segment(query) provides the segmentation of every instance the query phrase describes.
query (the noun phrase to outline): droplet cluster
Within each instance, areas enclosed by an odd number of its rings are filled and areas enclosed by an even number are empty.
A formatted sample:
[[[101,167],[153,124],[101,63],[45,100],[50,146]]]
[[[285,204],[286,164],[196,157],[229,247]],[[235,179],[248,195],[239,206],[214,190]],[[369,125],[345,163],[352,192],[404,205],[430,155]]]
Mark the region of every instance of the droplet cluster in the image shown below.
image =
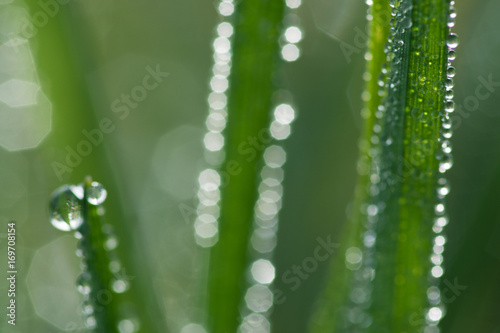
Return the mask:
[[[272,262],[273,251],[277,244],[278,216],[282,203],[284,171],[283,167],[286,161],[286,153],[279,141],[287,138],[290,133],[290,125],[295,117],[295,112],[291,105],[286,103],[281,103],[274,108],[274,118],[269,130],[276,143],[267,147],[264,153],[264,165],[260,175],[259,196],[256,202],[250,253],[253,260],[249,268],[248,281],[249,285],[245,297],[245,306],[242,312],[243,321],[240,327],[240,332],[270,332],[271,328],[269,320],[273,304],[273,294],[271,285],[275,278],[275,268]]]
[[[289,9],[288,13],[285,17],[284,21],[285,25],[285,29],[280,41],[281,49],[281,55],[284,60],[290,62],[296,61],[300,56],[300,49],[298,44],[302,40],[303,36],[303,31],[300,27],[300,18],[296,15],[295,10],[299,8],[301,5],[302,0],[287,0],[286,3],[288,9]]]
[[[222,133],[226,126],[227,118],[227,100],[228,78],[230,73],[232,52],[231,43],[233,32],[233,26],[230,20],[233,13],[235,4],[232,0],[221,0],[218,6],[219,22],[216,28],[213,46],[213,57],[214,61],[210,83],[211,90],[208,97],[209,110],[206,125],[207,131],[204,137],[205,157],[208,167],[200,172],[198,179],[199,187],[197,194],[198,198],[197,217],[194,224],[196,243],[203,247],[211,247],[218,241],[218,221],[220,209],[219,207],[221,178],[218,170],[224,160],[224,138]]]
[[[97,312],[103,311],[103,307],[111,302],[113,295],[125,293],[129,288],[129,278],[126,274],[116,251],[119,242],[112,225],[106,223],[101,226],[102,238],[102,249],[106,252],[109,273],[112,277],[108,285],[101,290],[93,290],[97,284],[93,282],[92,270],[89,269],[90,261],[95,254],[90,244],[89,233],[89,226],[85,224],[83,214],[84,198],[88,204],[95,206],[98,215],[104,215],[104,209],[103,204],[107,196],[107,192],[103,185],[97,182],[91,182],[86,188],[86,194],[84,184],[76,185],[64,185],[53,192],[49,206],[52,226],[63,231],[73,231],[75,237],[78,241],[76,255],[81,258],[81,272],[76,281],[77,290],[83,295],[82,312],[86,327],[91,330],[98,327]],[[139,330],[139,321],[133,316],[123,318],[118,324],[117,328],[120,333],[133,333]]]

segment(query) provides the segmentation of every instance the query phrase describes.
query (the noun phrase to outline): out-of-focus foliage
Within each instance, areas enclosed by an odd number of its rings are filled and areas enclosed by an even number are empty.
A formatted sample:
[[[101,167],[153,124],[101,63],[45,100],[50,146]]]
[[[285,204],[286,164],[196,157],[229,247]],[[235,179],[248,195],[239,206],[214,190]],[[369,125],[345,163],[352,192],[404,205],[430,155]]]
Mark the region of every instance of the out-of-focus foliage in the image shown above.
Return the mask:
[[[16,219],[18,227],[18,320],[16,330],[26,332],[61,332],[82,326],[79,299],[75,286],[79,262],[75,255],[76,241],[62,235],[49,225],[47,202],[52,190],[64,183],[78,183],[88,173],[104,184],[110,194],[106,206],[108,220],[114,223],[130,272],[149,303],[143,307],[154,322],[178,332],[201,312],[198,307],[200,263],[205,261],[193,239],[192,222],[179,207],[196,208],[197,176],[203,163],[202,142],[212,59],[211,47],[216,17],[214,2],[184,1],[60,2],[57,13],[47,19],[30,40],[31,55],[41,89],[51,103],[51,130],[39,145],[31,149],[11,151],[0,147],[0,203],[2,224]],[[299,112],[293,133],[286,145],[288,159],[285,170],[284,197],[276,256],[276,287],[283,292],[284,302],[276,306],[272,319],[274,332],[303,332],[326,274],[328,264],[322,263],[296,286],[283,277],[313,254],[319,236],[339,243],[346,208],[352,196],[356,177],[357,141],[360,134],[360,119],[364,45],[366,34],[365,7],[344,23],[341,37],[329,35],[318,25],[316,12],[321,11],[321,1],[304,4],[299,11],[304,31],[301,60],[284,67],[284,78],[294,96]],[[447,246],[444,264],[443,290],[448,300],[443,332],[494,332],[500,325],[496,311],[499,305],[498,234],[497,196],[500,148],[498,108],[500,73],[497,57],[500,47],[496,13],[500,11],[499,3],[491,0],[458,1],[455,32],[462,38],[456,61],[454,132],[453,138],[454,166],[448,174],[451,190],[448,200]],[[83,132],[98,128],[104,118],[110,119],[114,127],[92,146],[92,150],[58,179],[52,162],[68,165],[66,159],[82,140],[90,141]],[[126,102],[134,87],[142,85],[148,69],[169,72],[141,102]],[[14,64],[6,61],[3,48],[0,52],[0,85],[7,81]],[[29,14],[40,19],[46,11],[34,0],[28,3]],[[0,330],[10,332],[13,328],[1,321]],[[13,37],[4,34],[1,41],[2,45]],[[6,294],[5,284],[1,284],[0,294]],[[2,5],[22,7],[20,2]],[[5,281],[5,271],[0,271],[0,279]]]

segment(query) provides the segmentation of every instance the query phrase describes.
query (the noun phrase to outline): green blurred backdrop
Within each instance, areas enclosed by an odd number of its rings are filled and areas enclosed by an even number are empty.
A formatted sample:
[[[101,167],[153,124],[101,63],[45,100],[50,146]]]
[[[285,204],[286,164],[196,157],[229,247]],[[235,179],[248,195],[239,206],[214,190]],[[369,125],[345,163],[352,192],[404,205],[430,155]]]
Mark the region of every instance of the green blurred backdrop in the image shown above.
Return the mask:
[[[0,332],[76,332],[83,325],[79,313],[79,296],[74,285],[80,261],[74,254],[76,240],[49,225],[47,204],[51,191],[63,183],[80,183],[88,173],[108,188],[107,217],[115,225],[129,272],[149,307],[145,312],[175,332],[202,315],[197,307],[205,254],[194,242],[192,220],[182,215],[180,207],[196,207],[197,176],[204,165],[202,140],[205,130],[214,33],[217,17],[214,1],[166,0],[88,2],[77,0],[57,4],[58,11],[35,31],[23,31],[22,19],[46,10],[35,0],[24,3],[18,0],[0,3],[1,20],[0,85],[16,75],[31,77],[42,89],[35,96],[44,107],[28,125],[23,118],[11,118],[2,104],[0,166],[1,252],[5,253],[6,222],[17,221],[18,321],[15,328],[0,321]],[[277,288],[283,290],[287,300],[273,309],[273,332],[304,332],[315,300],[324,281],[327,266],[325,262],[293,292],[281,278],[284,272],[313,254],[317,237],[329,236],[341,243],[340,234],[356,180],[357,139],[360,134],[364,62],[363,49],[359,47],[366,27],[366,7],[361,1],[333,0],[309,0],[298,10],[304,35],[299,61],[284,65],[284,84],[293,94],[298,116],[286,145],[288,160],[285,167],[284,193],[275,259]],[[500,239],[500,84],[490,86],[489,96],[479,101],[476,109],[470,106],[482,79],[500,82],[500,28],[498,21],[500,2],[491,0],[457,2],[456,31],[461,39],[456,58],[455,103],[463,106],[463,113],[456,113],[453,142],[454,167],[448,174],[452,190],[448,198],[449,221],[443,287],[448,289],[447,315],[442,323],[443,332],[500,332]],[[105,117],[111,119],[113,128],[74,168],[55,171],[55,161],[64,165],[68,147],[74,150],[85,137],[81,130],[93,131]],[[138,104],[116,113],[117,100],[142,83],[150,68],[170,73]],[[19,132],[37,134],[41,141],[27,144],[29,149],[12,148]],[[0,306],[7,306],[6,283],[0,284]],[[31,37],[29,47],[23,43],[12,44],[16,34]],[[5,257],[2,253],[0,280],[6,281]],[[347,56],[341,45],[348,45],[353,52]],[[455,291],[449,284],[464,286]]]

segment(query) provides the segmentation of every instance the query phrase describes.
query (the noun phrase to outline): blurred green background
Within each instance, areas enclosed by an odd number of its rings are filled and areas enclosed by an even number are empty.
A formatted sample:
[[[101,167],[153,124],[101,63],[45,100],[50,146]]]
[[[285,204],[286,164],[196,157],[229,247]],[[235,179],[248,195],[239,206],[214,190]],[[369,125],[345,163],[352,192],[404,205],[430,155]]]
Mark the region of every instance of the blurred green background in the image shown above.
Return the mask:
[[[18,308],[15,328],[0,321],[1,332],[77,332],[81,327],[79,296],[74,283],[79,270],[79,259],[74,255],[76,240],[49,225],[48,198],[53,190],[64,183],[79,184],[88,173],[108,189],[107,214],[117,230],[128,271],[151,310],[151,316],[175,332],[201,315],[197,307],[206,253],[197,247],[193,234],[193,217],[185,219],[179,207],[196,207],[197,176],[204,166],[202,139],[205,132],[214,32],[218,20],[214,1],[166,0],[88,2],[76,0],[57,4],[58,11],[34,32],[25,30],[25,18],[43,19],[39,11],[48,12],[37,1],[0,3],[0,97],[4,102],[16,88],[2,85],[13,78],[32,81],[41,88],[25,93],[37,101],[38,108],[23,107],[22,116],[12,116],[6,103],[0,103],[0,202],[2,267],[0,280],[6,281],[6,222],[17,221]],[[277,269],[275,287],[284,291],[287,300],[273,309],[273,332],[304,332],[315,300],[323,284],[327,267],[325,262],[293,292],[281,279],[282,273],[312,254],[318,238],[329,236],[341,243],[340,234],[356,180],[357,138],[360,134],[364,62],[361,33],[366,27],[366,6],[361,1],[333,0],[309,0],[298,11],[304,36],[300,60],[284,65],[284,86],[292,92],[298,115],[285,146],[288,160],[285,166],[284,194],[274,263]],[[454,166],[448,174],[452,190],[448,198],[449,221],[443,287],[448,289],[447,314],[442,323],[443,332],[500,332],[500,286],[500,112],[500,84],[490,86],[489,96],[470,107],[482,78],[500,83],[500,28],[498,21],[500,2],[491,0],[458,1],[455,31],[461,39],[456,58],[455,103],[464,106],[462,114],[456,112],[453,139]],[[54,162],[65,163],[68,147],[75,149],[84,137],[82,130],[96,129],[103,118],[110,118],[114,127],[75,168],[56,171]],[[170,74],[128,113],[113,111],[113,103],[142,83],[149,66]],[[7,306],[6,283],[0,283],[0,306]],[[353,52],[347,56],[340,45],[348,45]],[[29,45],[20,41],[19,36],[29,38]],[[465,286],[453,292],[453,285]]]

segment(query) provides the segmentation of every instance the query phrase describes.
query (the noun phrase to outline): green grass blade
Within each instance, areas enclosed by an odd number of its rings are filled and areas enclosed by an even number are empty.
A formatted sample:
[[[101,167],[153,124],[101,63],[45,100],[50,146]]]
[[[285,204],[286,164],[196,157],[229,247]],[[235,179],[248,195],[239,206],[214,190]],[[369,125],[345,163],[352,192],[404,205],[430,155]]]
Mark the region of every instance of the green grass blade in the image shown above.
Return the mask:
[[[325,292],[321,296],[310,324],[310,331],[314,333],[327,332],[333,332],[336,327],[342,326],[344,312],[342,307],[347,300],[354,272],[344,264],[346,252],[349,248],[359,246],[366,218],[361,207],[369,200],[370,172],[372,158],[369,152],[374,148],[371,139],[373,132],[373,127],[376,119],[375,115],[380,104],[382,97],[379,93],[380,88],[377,82],[386,58],[384,47],[388,39],[390,13],[389,0],[375,0],[368,10],[369,28],[368,53],[365,78],[366,83],[365,96],[369,96],[362,111],[362,116],[364,120],[363,129],[359,143],[358,178],[353,202],[341,240],[339,251],[332,261]]]
[[[23,35],[30,41],[34,58],[40,78],[40,84],[52,104],[52,128],[50,134],[39,147],[44,163],[39,164],[47,178],[46,182],[55,185],[62,182],[75,183],[80,181],[85,175],[90,174],[103,181],[110,192],[115,194],[107,204],[107,216],[113,223],[122,243],[127,245],[118,247],[124,265],[130,269],[129,273],[136,277],[133,285],[134,303],[138,305],[141,321],[141,329],[147,331],[166,331],[159,303],[156,298],[149,275],[138,273],[147,271],[151,264],[144,250],[140,245],[141,229],[137,227],[133,210],[126,208],[132,206],[128,203],[122,203],[116,193],[123,193],[124,182],[119,183],[114,179],[120,179],[120,170],[111,168],[108,159],[109,138],[105,137],[103,143],[92,146],[92,152],[86,157],[75,152],[70,155],[68,148],[76,152],[80,143],[87,140],[81,130],[93,131],[99,129],[100,123],[109,109],[109,105],[99,105],[92,103],[86,76],[98,64],[93,62],[96,51],[89,39],[89,32],[86,28],[86,19],[79,3],[68,3],[60,6],[60,10],[54,17],[50,17],[46,25],[36,27],[36,31],[33,36]],[[32,16],[44,14],[37,1],[28,1],[27,5]],[[100,91],[97,79],[91,88],[95,91]],[[94,110],[100,107],[104,108],[98,114]],[[120,125],[110,118],[117,127]],[[133,234],[128,230],[136,230]]]
[[[435,247],[441,243],[442,236],[435,236],[441,229],[434,226],[434,220],[444,215],[444,203],[441,188],[447,184],[442,175],[451,165],[447,140],[453,101],[445,101],[446,86],[451,89],[447,42],[449,38],[448,20],[450,11],[450,2],[442,0],[420,0],[416,1],[397,1],[393,3],[394,22],[390,39],[387,59],[390,63],[389,77],[386,83],[387,96],[383,103],[383,118],[381,122],[380,153],[375,159],[376,175],[380,181],[375,182],[374,188],[377,193],[369,207],[374,220],[373,230],[377,237],[373,252],[373,261],[366,263],[365,270],[375,269],[372,285],[371,306],[369,312],[373,323],[370,327],[370,332],[386,332],[413,331],[436,325],[443,314],[438,298],[429,303],[427,289],[436,284],[435,279],[442,275],[439,258],[435,257],[434,268],[430,259],[433,254],[439,256],[442,251]],[[428,309],[434,306],[427,318]]]
[[[313,332],[349,332],[356,330],[380,333],[387,332],[411,332],[436,326],[444,313],[439,297],[428,300],[427,292],[430,287],[435,287],[441,274],[442,248],[444,237],[439,235],[445,223],[444,198],[448,191],[446,181],[442,174],[451,167],[451,149],[447,140],[451,135],[449,113],[453,111],[452,92],[454,69],[449,67],[449,48],[456,47],[454,38],[449,32],[450,1],[441,0],[391,1],[390,32],[386,49],[386,63],[379,74],[372,72],[376,68],[368,66],[370,80],[367,85],[370,99],[367,103],[368,114],[372,115],[372,131],[365,131],[371,142],[361,146],[361,159],[372,160],[372,171],[366,179],[361,172],[353,214],[354,224],[350,224],[344,246],[346,266],[354,270],[353,274],[341,269],[339,259],[336,264],[338,273],[332,277],[326,300],[321,303],[320,311],[313,322]],[[381,94],[373,94],[375,77],[379,82]],[[378,36],[372,29],[371,50]],[[351,287],[347,292],[343,289],[352,277]],[[375,1],[372,8],[375,12],[381,4]],[[369,190],[363,187],[363,180],[369,184]],[[344,300],[344,308],[339,307]]]
[[[239,307],[242,300],[244,288],[244,274],[248,264],[248,245],[253,219],[254,206],[257,196],[258,176],[263,150],[270,140],[266,130],[269,125],[272,102],[271,97],[274,90],[273,78],[278,60],[279,50],[278,42],[284,10],[284,0],[259,0],[255,1],[241,1],[237,3],[234,15],[234,34],[231,73],[229,78],[228,111],[228,119],[225,134],[225,161],[221,169],[222,176],[219,227],[219,241],[212,249],[209,269],[208,310],[210,332],[236,332],[239,321]]]
[[[82,185],[71,186],[65,185],[55,191],[50,201],[51,221],[56,228],[65,231],[75,231],[75,237],[79,239],[77,254],[82,258],[82,273],[77,280],[77,288],[83,294],[82,313],[86,325],[89,330],[96,333],[108,333],[137,332],[141,325],[138,317],[133,295],[129,291],[132,277],[128,276],[116,249],[118,245],[118,240],[111,225],[106,223],[102,204],[108,194],[102,185],[87,177]]]

